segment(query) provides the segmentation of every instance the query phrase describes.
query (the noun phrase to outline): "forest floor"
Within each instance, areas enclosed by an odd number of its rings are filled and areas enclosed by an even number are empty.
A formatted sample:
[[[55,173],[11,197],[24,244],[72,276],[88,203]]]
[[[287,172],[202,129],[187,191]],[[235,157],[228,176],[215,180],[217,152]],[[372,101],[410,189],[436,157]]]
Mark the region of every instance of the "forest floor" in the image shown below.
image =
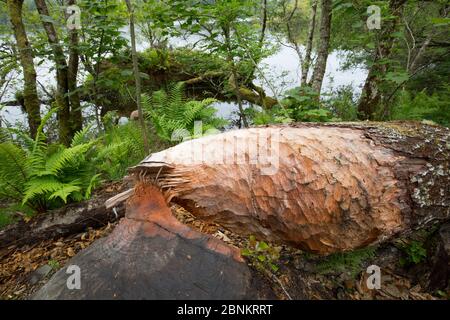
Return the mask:
[[[378,248],[364,251],[351,255],[343,255],[325,258],[311,255],[287,246],[282,246],[279,259],[273,262],[280,268],[275,273],[261,268],[250,259],[246,258],[251,270],[266,280],[278,299],[405,299],[424,300],[450,298],[450,292],[428,289],[428,281],[432,267],[426,262],[407,268],[399,264],[402,253],[394,244],[388,244]],[[0,299],[25,299],[44,285],[56,271],[63,267],[69,259],[98,239],[107,236],[117,224],[118,219],[96,229],[88,228],[83,232],[64,237],[42,241],[31,245],[17,246],[13,245],[0,250]],[[196,230],[213,236],[232,246],[242,249],[248,248],[249,240],[225,229],[218,224],[201,221],[181,207],[174,205],[172,210],[177,219]],[[372,264],[380,266],[382,274],[382,284],[380,290],[369,290],[366,284],[367,278],[366,267]]]

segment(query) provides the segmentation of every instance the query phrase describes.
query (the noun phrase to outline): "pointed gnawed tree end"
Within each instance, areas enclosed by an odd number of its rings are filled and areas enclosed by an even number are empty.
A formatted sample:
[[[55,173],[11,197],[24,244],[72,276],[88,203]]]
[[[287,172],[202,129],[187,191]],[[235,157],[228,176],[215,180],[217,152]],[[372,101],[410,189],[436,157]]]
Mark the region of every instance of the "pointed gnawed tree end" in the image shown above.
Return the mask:
[[[65,267],[56,273],[48,283],[31,298],[36,299],[230,299],[263,298],[271,293],[259,290],[250,270],[243,261],[238,250],[212,237],[193,230],[179,222],[172,214],[166,202],[166,197],[156,186],[146,183],[141,183],[135,187],[135,192],[127,202],[126,215],[111,235],[98,241],[69,261]],[[80,267],[80,290],[70,290],[67,286],[67,280],[72,274],[65,273],[72,264]]]

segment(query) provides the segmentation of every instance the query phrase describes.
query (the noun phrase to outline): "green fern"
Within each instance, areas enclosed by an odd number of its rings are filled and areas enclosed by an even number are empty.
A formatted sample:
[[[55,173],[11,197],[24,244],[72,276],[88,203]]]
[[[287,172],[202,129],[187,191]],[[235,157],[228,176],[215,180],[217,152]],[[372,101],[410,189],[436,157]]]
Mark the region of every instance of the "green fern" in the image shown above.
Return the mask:
[[[24,185],[28,177],[26,166],[26,152],[18,146],[10,142],[0,143],[0,197],[7,200],[20,201],[21,198],[24,191]]]
[[[143,159],[146,155],[141,128],[133,122],[131,122],[124,125],[114,126],[110,127],[106,133],[102,138],[102,145],[94,161],[98,164],[98,169],[103,173],[111,180],[119,180],[126,174],[127,168],[136,164]]]
[[[159,137],[167,141],[172,141],[174,132],[180,132],[180,130],[186,130],[192,138],[194,131],[194,125],[196,121],[201,121],[202,125],[202,133],[209,129],[213,128],[217,129],[226,125],[228,121],[215,117],[216,110],[211,106],[217,100],[210,98],[199,101],[187,101],[183,96],[184,86],[182,82],[170,85],[167,91],[162,90],[154,92],[150,98],[148,95],[143,94],[142,99],[142,103],[146,116],[153,124]]]
[[[12,134],[16,136],[16,140],[0,143],[0,187],[3,191],[0,197],[18,202],[31,207],[40,212],[60,205],[69,201],[79,201],[89,197],[93,189],[99,182],[99,176],[95,174],[95,166],[86,156],[91,152],[96,141],[87,142],[88,127],[77,133],[73,139],[70,148],[57,144],[48,144],[44,129],[47,123],[55,112],[54,108],[44,116],[44,117],[37,131],[36,138],[32,139],[25,133],[14,130],[6,129]]]

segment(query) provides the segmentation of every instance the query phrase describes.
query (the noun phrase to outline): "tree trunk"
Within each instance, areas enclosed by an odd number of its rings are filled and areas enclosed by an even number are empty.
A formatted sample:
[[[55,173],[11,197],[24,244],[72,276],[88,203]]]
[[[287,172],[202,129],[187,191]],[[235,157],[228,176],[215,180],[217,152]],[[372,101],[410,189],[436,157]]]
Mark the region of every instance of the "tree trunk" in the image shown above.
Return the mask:
[[[287,126],[273,126],[234,131],[185,142],[167,150],[152,154],[130,171],[139,178],[145,173],[150,181],[157,179],[161,189],[167,191],[167,196],[199,218],[215,222],[240,235],[253,235],[261,239],[289,244],[308,251],[324,254],[355,249],[382,242],[436,220],[450,218],[450,195],[447,191],[450,181],[450,167],[448,143],[450,136],[450,129],[411,122],[381,123],[294,124]],[[107,201],[107,207],[114,205],[116,201]]]
[[[77,90],[77,79],[79,59],[78,48],[78,33],[76,29],[69,31],[69,61],[67,64],[63,48],[60,42],[54,25],[50,22],[42,20],[42,23],[46,32],[48,40],[52,48],[54,61],[56,65],[57,79],[57,102],[60,108],[58,112],[59,130],[60,141],[65,145],[69,145],[75,133],[82,129],[82,116],[80,104],[80,99]],[[36,6],[38,11],[41,16],[49,16],[49,12],[45,0],[35,0]],[[68,5],[76,4],[76,0],[67,0]]]
[[[222,27],[223,34],[224,34],[226,50],[227,51],[226,55],[228,64],[230,68],[231,73],[231,77],[229,79],[229,83],[233,90],[237,100],[239,112],[240,121],[239,122],[239,129],[241,126],[241,121],[245,128],[249,127],[248,126],[248,122],[244,111],[240,89],[239,81],[235,63],[231,48],[230,33],[230,27],[231,26],[227,25]]]
[[[59,138],[62,144],[69,146],[75,131],[72,130],[71,122],[70,101],[69,94],[68,67],[63,49],[60,42],[55,28],[52,22],[42,19],[43,16],[50,16],[45,0],[35,0],[36,7],[38,11],[51,48],[52,48],[53,58],[56,68],[56,73],[57,87],[56,100],[59,108],[57,114],[59,130]]]
[[[387,71],[387,65],[385,61],[389,58],[394,43],[394,39],[393,35],[397,29],[398,24],[403,6],[407,0],[391,0],[389,4],[389,12],[396,18],[382,22],[382,28],[375,54],[374,55],[373,61],[364,85],[357,109],[359,118],[362,120],[373,120],[377,117],[376,113],[380,111],[383,95],[380,86],[382,82],[382,77]]]
[[[82,110],[81,109],[79,93],[78,94],[77,78],[79,66],[79,52],[78,48],[79,42],[79,37],[77,29],[69,30],[69,50],[68,73],[68,82],[69,98],[71,109],[71,127],[73,134],[81,130],[83,126]],[[76,0],[67,0],[68,5],[76,5]]]
[[[123,190],[120,188],[109,187],[97,192],[90,200],[69,205],[62,208],[33,217],[29,222],[21,221],[10,225],[0,231],[0,250],[12,246],[19,247],[25,245],[37,243],[44,240],[55,239],[83,232],[90,227],[95,228],[103,226],[110,222],[115,221],[124,216],[125,208],[123,205],[118,205],[115,210],[105,210],[104,202],[116,193]],[[104,191],[109,189],[112,191]]]
[[[315,28],[316,23],[317,5],[317,0],[313,0],[311,6],[311,13],[308,30],[308,35],[307,39],[305,55],[302,66],[301,75],[301,86],[307,84],[308,73],[309,73],[311,62],[311,58],[313,43]]]
[[[321,0],[321,13],[320,32],[320,36],[317,55],[317,59],[315,65],[311,81],[312,88],[320,94],[325,73],[329,50],[331,30],[332,8],[332,0]]]
[[[13,27],[15,37],[19,53],[20,61],[22,66],[24,81],[24,88],[23,93],[25,109],[28,116],[28,122],[31,136],[34,138],[41,121],[40,110],[40,104],[37,92],[36,83],[36,72],[34,66],[32,49],[28,40],[22,18],[22,12],[23,0],[7,0],[7,4],[11,23]]]
[[[130,34],[132,49],[133,71],[134,71],[136,90],[136,103],[138,108],[139,118],[140,123],[143,136],[145,150],[148,152],[150,148],[148,138],[146,127],[143,114],[141,102],[141,82],[136,49],[136,41],[134,23],[134,10],[133,6],[129,0],[125,0],[128,10],[130,17]]]

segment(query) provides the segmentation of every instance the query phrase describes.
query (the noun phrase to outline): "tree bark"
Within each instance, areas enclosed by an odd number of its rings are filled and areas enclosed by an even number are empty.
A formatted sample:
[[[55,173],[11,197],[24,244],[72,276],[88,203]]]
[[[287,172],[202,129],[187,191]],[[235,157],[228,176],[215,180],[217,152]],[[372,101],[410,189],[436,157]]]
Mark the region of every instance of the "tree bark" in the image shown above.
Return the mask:
[[[133,6],[129,0],[125,0],[128,10],[130,17],[130,34],[132,49],[133,70],[135,79],[136,93],[136,102],[138,109],[139,116],[139,120],[142,131],[144,143],[144,147],[147,152],[150,150],[147,132],[145,123],[143,113],[141,102],[141,82],[136,49],[136,42],[134,22],[134,10]]]
[[[195,299],[246,299],[267,298],[274,295],[270,289],[263,289],[255,282],[252,273],[240,255],[239,249],[232,247],[213,237],[196,231],[184,225],[173,216],[164,196],[158,188],[152,185],[136,188],[136,192],[127,204],[125,217],[108,237],[101,239],[74,257],[67,265],[78,265],[83,271],[81,275],[82,287],[78,290],[70,290],[67,285],[67,269],[63,268],[42,288],[32,297],[35,299]]]
[[[241,127],[241,121],[245,128],[249,127],[248,126],[248,122],[244,111],[240,89],[240,86],[237,72],[231,47],[230,34],[230,26],[225,24],[222,29],[225,40],[226,54],[226,58],[230,68],[231,73],[231,77],[229,79],[229,84],[231,85],[238,103],[239,115],[240,119],[239,123],[239,127]]]
[[[147,175],[149,180],[157,178],[159,186],[168,192],[168,197],[201,219],[215,222],[240,235],[253,235],[261,239],[289,244],[305,250],[322,254],[350,250],[382,242],[437,220],[450,218],[450,195],[447,191],[450,181],[450,157],[448,145],[450,129],[411,122],[381,123],[294,124],[286,126],[273,126],[234,131],[185,142],[167,150],[152,154],[130,171],[137,176]],[[115,201],[108,201],[107,206],[115,205]]]
[[[69,30],[69,50],[68,73],[68,82],[69,98],[71,109],[71,127],[73,134],[81,130],[83,126],[83,121],[79,93],[78,94],[77,78],[79,66],[79,52],[78,48],[79,42],[79,37],[77,29]],[[67,3],[69,5],[76,5],[76,0],[68,0]]]
[[[389,12],[396,18],[383,22],[378,44],[374,56],[373,61],[364,85],[357,109],[359,118],[362,120],[373,120],[377,117],[376,113],[380,111],[383,95],[380,86],[382,82],[382,76],[386,73],[388,68],[385,62],[381,61],[388,59],[394,44],[394,39],[393,34],[397,29],[398,23],[401,15],[401,11],[406,1],[407,0],[391,0],[389,3]]]
[[[95,228],[103,226],[110,222],[116,221],[124,215],[125,209],[123,205],[118,205],[115,210],[105,210],[104,202],[116,193],[122,191],[122,189],[111,188],[110,192],[98,191],[90,200],[79,203],[69,205],[62,208],[33,217],[29,222],[21,221],[10,225],[0,231],[0,250],[12,246],[21,246],[29,244],[33,244],[44,240],[55,239],[78,233],[83,232],[89,227]]]
[[[23,0],[7,0],[7,4],[11,23],[13,28],[16,41],[19,53],[20,61],[22,67],[24,80],[24,88],[23,93],[25,109],[27,113],[30,135],[34,138],[41,121],[40,110],[40,104],[37,92],[36,83],[36,72],[34,66],[32,49],[28,40],[24,24],[22,18],[22,12]]]
[[[76,91],[76,80],[78,69],[78,55],[77,48],[78,36],[76,30],[72,30],[69,35],[70,47],[69,66],[67,63],[63,48],[61,44],[56,30],[52,22],[43,20],[41,16],[50,16],[49,11],[45,0],[35,0],[36,7],[41,17],[41,20],[53,53],[53,57],[56,67],[57,92],[56,99],[59,109],[57,114],[58,118],[59,134],[60,141],[65,145],[69,145],[75,133],[82,129],[82,122],[79,97]],[[69,1],[69,4],[73,4],[76,1]]]
[[[316,23],[317,5],[317,0],[313,0],[311,6],[311,13],[308,30],[308,34],[305,52],[305,56],[303,60],[302,68],[301,73],[301,86],[307,84],[308,73],[309,73],[311,62],[311,58],[313,43],[315,28]]]
[[[59,109],[57,113],[59,132],[59,139],[63,144],[67,146],[70,144],[72,132],[70,124],[70,105],[68,93],[68,68],[64,53],[55,29],[53,23],[52,23],[41,18],[44,16],[50,16],[45,0],[35,0],[36,7],[39,14],[50,45],[52,50],[54,63],[56,68],[56,74],[57,86],[56,101]]]
[[[321,0],[321,13],[320,32],[320,36],[317,55],[317,59],[315,64],[313,73],[311,81],[311,85],[314,90],[320,94],[325,73],[326,67],[329,51],[331,31],[332,7],[332,0]]]

